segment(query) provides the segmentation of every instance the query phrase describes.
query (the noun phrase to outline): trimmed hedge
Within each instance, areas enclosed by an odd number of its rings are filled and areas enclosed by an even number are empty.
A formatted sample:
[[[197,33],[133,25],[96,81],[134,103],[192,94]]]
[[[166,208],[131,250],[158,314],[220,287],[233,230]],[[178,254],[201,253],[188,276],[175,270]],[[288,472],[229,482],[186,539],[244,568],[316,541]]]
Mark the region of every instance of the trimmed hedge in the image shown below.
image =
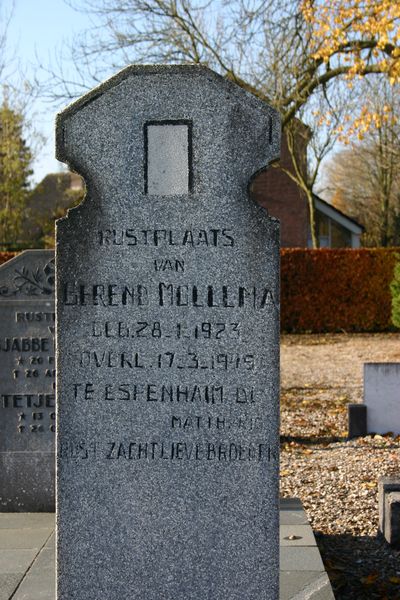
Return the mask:
[[[396,254],[400,253],[400,248],[375,248],[371,249],[281,249],[281,331],[298,333],[311,332],[373,332],[394,330],[391,320],[391,299],[390,284],[393,279]]]
[[[3,251],[5,252],[0,252],[0,265],[17,255],[20,252],[15,252]]]
[[[396,260],[396,254],[400,254],[400,248],[348,249],[294,249],[286,248],[281,250],[281,330],[285,332],[301,333],[310,332],[316,333],[327,332],[374,332],[394,330],[391,320],[391,296],[390,285],[393,279]],[[14,256],[19,252],[0,252],[0,265]]]

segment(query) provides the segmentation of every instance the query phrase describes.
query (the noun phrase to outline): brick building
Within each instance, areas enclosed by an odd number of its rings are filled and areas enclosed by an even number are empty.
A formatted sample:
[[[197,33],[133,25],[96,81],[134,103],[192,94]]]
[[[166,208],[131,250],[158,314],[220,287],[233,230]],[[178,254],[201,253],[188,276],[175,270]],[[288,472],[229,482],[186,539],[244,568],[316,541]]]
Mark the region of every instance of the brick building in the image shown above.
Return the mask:
[[[281,246],[286,247],[311,247],[311,239],[309,221],[309,212],[307,200],[303,192],[290,177],[278,168],[272,166],[255,178],[251,187],[252,194],[256,201],[266,209],[270,215],[279,218],[281,225]],[[314,194],[315,213],[317,233],[320,247],[360,247],[360,237],[364,229],[360,224]],[[298,153],[298,161],[302,169],[306,170],[307,137],[302,130],[296,141],[296,146]],[[281,163],[284,168],[293,171],[292,161],[285,136],[282,135]]]
[[[305,196],[293,180],[278,168],[271,167],[254,178],[251,188],[251,193],[255,200],[266,209],[270,215],[279,218],[281,225],[281,246],[286,247],[311,247],[308,204]],[[39,222],[57,212],[59,217],[71,205],[77,194],[83,193],[83,183],[81,177],[74,173],[64,172],[46,176],[33,192],[29,202],[29,208],[34,209],[34,214]],[[320,247],[359,247],[363,227],[355,221],[319,197],[314,196],[316,223]],[[302,169],[306,170],[306,161],[308,137],[308,129],[300,123],[301,130],[296,143],[298,159]],[[281,163],[286,169],[293,169],[292,162],[284,134],[282,138]],[[37,237],[40,229],[32,217],[28,219],[26,228],[32,237]]]

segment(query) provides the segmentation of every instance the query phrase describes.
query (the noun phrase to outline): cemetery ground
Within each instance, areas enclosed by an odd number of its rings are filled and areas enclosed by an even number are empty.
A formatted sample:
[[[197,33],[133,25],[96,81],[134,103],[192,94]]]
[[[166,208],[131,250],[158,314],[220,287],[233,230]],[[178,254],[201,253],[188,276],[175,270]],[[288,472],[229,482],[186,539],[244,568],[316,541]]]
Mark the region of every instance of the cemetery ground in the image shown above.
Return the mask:
[[[336,598],[345,600],[400,599],[400,550],[393,549],[378,535],[378,506],[377,481],[380,476],[398,474],[400,470],[400,436],[386,435],[371,435],[351,440],[347,440],[347,403],[361,402],[363,391],[363,362],[400,362],[400,334],[344,334],[283,335],[281,346],[282,391],[281,400],[281,494],[286,497],[300,497],[312,525]]]

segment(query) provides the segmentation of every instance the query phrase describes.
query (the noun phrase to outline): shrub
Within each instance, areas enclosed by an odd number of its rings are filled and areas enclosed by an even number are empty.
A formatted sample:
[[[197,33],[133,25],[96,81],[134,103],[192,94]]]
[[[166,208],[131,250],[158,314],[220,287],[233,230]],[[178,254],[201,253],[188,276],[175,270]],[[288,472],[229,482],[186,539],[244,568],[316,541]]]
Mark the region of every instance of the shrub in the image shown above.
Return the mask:
[[[396,256],[396,262],[394,268],[394,276],[390,286],[391,293],[392,309],[391,318],[392,316],[392,322],[396,327],[400,328],[400,256],[398,253]]]
[[[295,248],[281,249],[281,331],[297,333],[311,332],[315,333],[328,332],[372,332],[389,331],[393,329],[393,324],[400,328],[400,261],[399,248],[349,249],[321,249],[315,250]],[[0,252],[0,265],[17,254],[16,252]]]
[[[391,314],[391,295],[390,288],[398,249],[376,248],[372,249],[281,249],[281,329],[287,332],[370,332],[387,331],[392,329]]]
[[[12,258],[17,254],[18,254],[18,252],[14,252],[4,251],[5,252],[0,252],[0,265]]]

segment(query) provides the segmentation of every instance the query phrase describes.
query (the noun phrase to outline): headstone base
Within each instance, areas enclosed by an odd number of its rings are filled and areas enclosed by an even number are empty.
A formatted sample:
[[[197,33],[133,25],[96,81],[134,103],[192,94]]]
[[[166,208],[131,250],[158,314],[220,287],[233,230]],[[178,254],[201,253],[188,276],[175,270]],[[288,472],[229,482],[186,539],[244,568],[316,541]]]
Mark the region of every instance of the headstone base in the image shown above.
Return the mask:
[[[0,452],[0,512],[51,512],[55,510],[55,459],[54,452]]]

